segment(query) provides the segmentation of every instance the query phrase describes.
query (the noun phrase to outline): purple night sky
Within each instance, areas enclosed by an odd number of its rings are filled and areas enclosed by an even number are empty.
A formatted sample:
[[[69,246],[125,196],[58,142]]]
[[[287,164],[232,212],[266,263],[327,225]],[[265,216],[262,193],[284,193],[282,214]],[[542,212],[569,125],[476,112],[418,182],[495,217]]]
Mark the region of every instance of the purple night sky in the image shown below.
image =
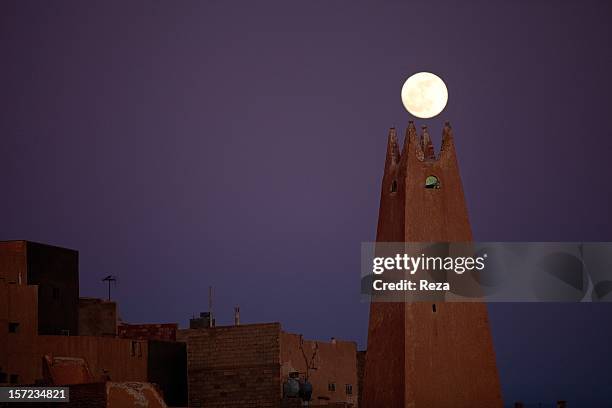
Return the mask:
[[[27,239],[80,250],[81,295],[104,297],[107,289],[99,279],[112,273],[121,279],[114,291],[123,319],[130,322],[181,322],[207,307],[208,285],[214,285],[217,324],[231,323],[233,306],[239,304],[244,322],[280,321],[286,329],[316,339],[345,338],[366,345],[368,307],[359,300],[359,243],[374,240],[388,127],[404,130],[409,117],[400,103],[400,88],[408,74],[424,70],[439,74],[449,86],[449,105],[438,118],[416,121],[429,126],[437,144],[444,119],[452,122],[475,239],[481,241],[612,241],[611,195],[612,2],[604,1],[489,1],[406,2],[318,1],[81,2],[0,1],[0,171],[2,182],[0,239]],[[547,401],[566,399],[575,407],[612,406],[612,304],[497,304],[489,307],[505,401]]]

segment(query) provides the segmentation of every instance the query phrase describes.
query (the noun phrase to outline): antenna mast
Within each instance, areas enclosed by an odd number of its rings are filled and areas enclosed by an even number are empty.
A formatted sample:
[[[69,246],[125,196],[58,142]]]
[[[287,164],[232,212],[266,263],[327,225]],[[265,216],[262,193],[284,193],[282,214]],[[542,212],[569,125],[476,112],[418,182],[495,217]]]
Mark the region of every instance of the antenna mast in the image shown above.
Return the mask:
[[[108,301],[112,300],[111,299],[111,282],[112,282],[116,283],[117,279],[117,276],[111,275],[109,275],[102,279],[103,282],[107,282],[108,284]]]

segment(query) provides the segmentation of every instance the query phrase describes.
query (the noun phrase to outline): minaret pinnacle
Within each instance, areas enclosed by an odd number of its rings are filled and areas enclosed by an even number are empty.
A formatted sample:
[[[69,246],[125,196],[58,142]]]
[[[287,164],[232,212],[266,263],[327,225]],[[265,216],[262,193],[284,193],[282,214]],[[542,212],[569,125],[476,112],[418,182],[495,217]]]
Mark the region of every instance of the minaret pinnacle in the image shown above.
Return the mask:
[[[435,160],[435,152],[433,144],[430,137],[428,133],[427,126],[422,126],[422,132],[420,140],[421,147],[424,155],[424,160]]]

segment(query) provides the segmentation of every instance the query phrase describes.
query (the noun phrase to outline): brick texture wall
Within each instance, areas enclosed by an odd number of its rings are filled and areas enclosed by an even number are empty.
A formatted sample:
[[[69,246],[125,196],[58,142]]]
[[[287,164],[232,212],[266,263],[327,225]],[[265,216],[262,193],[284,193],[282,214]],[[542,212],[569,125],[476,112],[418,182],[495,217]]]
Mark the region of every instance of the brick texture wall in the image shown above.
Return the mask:
[[[155,324],[127,324],[123,323],[118,326],[118,337],[125,338],[143,340],[153,340],[176,341],[176,334],[178,327],[177,323]]]
[[[84,336],[111,336],[113,337],[117,335],[117,308],[115,302],[94,298],[79,298],[79,308],[78,312],[79,322],[79,335]]]
[[[280,337],[281,327],[279,323],[218,327],[207,329],[188,329],[178,331],[178,340],[187,342],[189,394],[189,407],[216,408],[279,407],[281,398],[280,367]]]

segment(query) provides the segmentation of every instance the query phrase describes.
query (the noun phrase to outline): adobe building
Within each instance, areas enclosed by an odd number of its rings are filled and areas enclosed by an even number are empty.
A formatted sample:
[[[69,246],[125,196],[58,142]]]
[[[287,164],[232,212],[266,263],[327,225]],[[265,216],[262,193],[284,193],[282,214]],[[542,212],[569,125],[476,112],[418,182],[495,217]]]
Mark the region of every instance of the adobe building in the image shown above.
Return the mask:
[[[130,340],[125,340],[112,337],[41,334],[38,313],[41,302],[39,298],[40,286],[28,284],[22,273],[20,281],[19,276],[22,271],[27,271],[27,263],[21,262],[23,251],[27,246],[24,241],[0,243],[0,340],[6,347],[0,347],[0,383],[32,384],[42,379],[42,356],[49,355],[77,357],[85,359],[97,378],[110,373],[116,380],[146,380],[147,341],[134,343]],[[69,314],[77,316],[78,291],[73,311]],[[43,333],[54,330],[48,326],[44,326]],[[53,315],[48,315],[48,323],[55,319]],[[73,328],[76,335],[78,323]],[[56,320],[61,323],[61,319]]]
[[[78,331],[78,311],[79,289],[78,262],[78,252],[70,249],[21,240],[0,242],[0,279],[8,283],[15,283],[38,286],[38,297],[37,322],[39,334],[77,335]]]
[[[357,407],[358,391],[356,343],[336,340],[325,342],[304,340],[301,335],[283,332],[280,323],[264,323],[179,330],[177,334],[179,340],[187,343],[189,391],[189,407],[302,407],[300,398],[283,398],[283,385],[292,377],[308,378],[313,387],[312,399],[309,406]]]
[[[82,336],[108,336],[113,337],[117,336],[117,306],[115,302],[98,298],[80,297],[78,301],[78,334]]]
[[[100,381],[94,378],[85,360],[77,358],[54,357],[44,356],[43,361],[43,367],[44,379],[41,385],[52,387],[69,386],[69,401],[60,403],[21,402],[17,405],[24,407],[54,407],[59,405],[70,408],[120,408],[133,407],[166,408],[167,406],[162,396],[161,391],[156,385],[145,382],[113,382],[104,380]]]
[[[116,329],[116,305],[112,302],[84,299],[79,304],[78,283],[78,267],[75,275],[74,264],[66,259],[78,260],[76,251],[23,241],[0,242],[0,345],[0,385],[26,385],[44,382],[43,356],[83,359],[87,363],[92,377],[97,381],[110,379],[115,382],[148,382],[158,384],[166,401],[172,406],[185,406],[187,398],[186,346],[182,343],[149,339],[126,339],[115,336],[111,332]],[[40,324],[39,311],[46,307],[67,315],[69,319],[49,313],[45,314],[45,324]],[[79,319],[84,321],[83,331],[89,335],[78,335]],[[51,296],[39,296],[46,286]],[[49,271],[45,270],[45,262],[49,262]],[[63,269],[68,278],[60,276]],[[41,285],[32,284],[31,277]],[[95,316],[100,317],[99,321],[95,322]]]
[[[188,385],[187,374],[187,349],[185,343],[176,341],[176,335],[179,325],[175,323],[153,324],[131,324],[123,323],[118,326],[118,336],[123,339],[128,339],[136,341],[146,341],[148,346],[147,375],[148,381],[154,383],[162,390],[165,401],[169,404],[175,406],[186,406],[188,397],[187,390]]]
[[[490,408],[503,406],[486,305],[481,303],[386,303],[372,301],[370,309],[367,353],[366,357],[362,406],[366,408],[396,408],[477,407]],[[376,242],[470,242],[472,238],[451,128],[447,122],[444,127],[441,150],[437,157],[425,126],[418,140],[414,124],[410,121],[401,153],[395,129],[390,129],[383,177]]]

